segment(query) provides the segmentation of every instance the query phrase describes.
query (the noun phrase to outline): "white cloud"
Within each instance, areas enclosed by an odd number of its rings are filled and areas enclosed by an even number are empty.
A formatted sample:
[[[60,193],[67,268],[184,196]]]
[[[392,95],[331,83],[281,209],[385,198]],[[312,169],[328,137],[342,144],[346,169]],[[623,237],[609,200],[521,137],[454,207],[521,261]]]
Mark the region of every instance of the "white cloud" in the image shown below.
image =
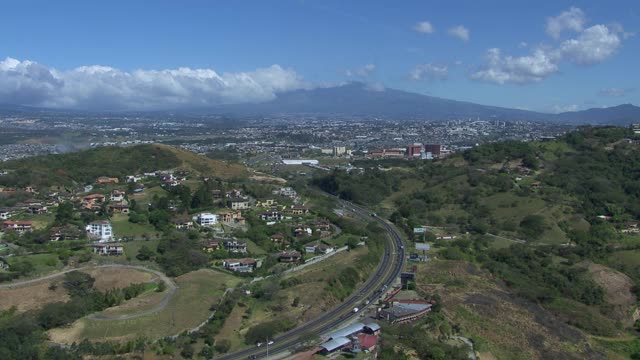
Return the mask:
[[[573,112],[580,110],[579,106],[575,104],[566,104],[564,105],[556,105],[552,106],[551,111],[554,113]]]
[[[569,29],[578,32],[577,36],[563,41],[555,46],[539,46],[531,50],[530,55],[520,56],[503,55],[500,49],[494,48],[487,51],[487,63],[482,67],[470,75],[471,79],[501,84],[508,83],[524,83],[540,81],[559,71],[563,62],[569,62],[580,65],[593,65],[604,61],[614,55],[623,43],[621,37],[629,36],[619,24],[608,26],[600,24],[584,28],[585,18],[584,14],[580,9],[572,8],[558,16],[547,19],[547,33],[557,38],[563,30]]]
[[[448,29],[448,34],[461,40],[465,41],[465,42],[469,40],[470,36],[470,34],[469,30],[465,27],[461,25],[458,25]]]
[[[419,22],[413,26],[413,30],[419,33],[428,34],[435,32],[435,29],[432,24],[428,21],[421,21],[423,22]]]
[[[586,17],[584,13],[580,8],[572,7],[568,10],[563,12],[559,15],[554,17],[547,17],[546,33],[554,39],[559,39],[562,32],[568,30],[576,32],[582,31],[585,23],[586,23]]]
[[[584,30],[577,38],[567,40],[562,42],[558,50],[559,56],[566,59],[579,64],[587,65],[599,63],[612,56],[621,45],[621,41],[617,33],[610,30],[606,25],[595,25]]]
[[[39,106],[90,109],[154,109],[199,106],[212,106],[225,103],[258,102],[272,99],[280,92],[306,87],[303,80],[295,71],[275,65],[249,72],[227,73],[218,74],[213,69],[198,69],[184,68],[160,70],[137,70],[129,72],[106,66],[83,66],[67,71],[62,71],[27,60],[21,61],[11,58],[0,61],[0,102]]]
[[[508,83],[523,83],[539,81],[558,71],[558,67],[553,58],[542,49],[535,50],[531,55],[518,57],[508,56],[503,56],[500,49],[496,48],[488,49],[486,56],[488,64],[482,69],[472,74],[471,77],[474,80],[493,82],[501,84]]]
[[[613,87],[611,88],[606,88],[600,89],[597,94],[603,97],[623,97],[636,90],[633,88],[617,88]]]
[[[410,72],[410,78],[413,80],[421,80],[425,79],[428,80],[445,80],[448,76],[448,67],[445,65],[436,65],[428,63],[426,64],[422,64],[416,65],[414,69]]]
[[[528,47],[528,43],[523,41],[521,41],[518,46],[520,48],[526,48]]]
[[[366,77],[370,75],[374,70],[375,72],[376,66],[373,64],[367,64],[363,66],[352,70],[349,70],[349,69],[345,71],[346,76],[350,77],[355,76],[362,77]]]

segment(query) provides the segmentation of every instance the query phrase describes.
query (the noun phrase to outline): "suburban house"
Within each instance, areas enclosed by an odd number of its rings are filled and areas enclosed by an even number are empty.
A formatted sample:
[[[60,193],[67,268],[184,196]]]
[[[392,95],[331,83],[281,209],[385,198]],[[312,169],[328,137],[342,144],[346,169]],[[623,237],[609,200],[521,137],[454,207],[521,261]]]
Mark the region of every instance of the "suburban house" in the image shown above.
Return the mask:
[[[73,225],[68,224],[63,226],[52,227],[49,232],[50,237],[50,241],[69,240],[79,240],[82,234],[81,229]]]
[[[225,240],[224,242],[224,246],[227,251],[234,253],[247,253],[247,245],[245,242],[239,241],[236,239],[232,239],[230,240]]]
[[[13,209],[7,208],[3,208],[1,209],[0,210],[0,219],[2,220],[6,220],[12,217],[17,212]]]
[[[172,222],[177,230],[188,230],[193,228],[193,221],[192,221],[188,218],[176,218],[178,219],[173,219]]]
[[[299,226],[295,228],[294,227],[293,232],[296,237],[311,236],[313,233],[312,229],[308,227],[300,226]]]
[[[31,204],[33,205],[28,205],[27,211],[31,214],[35,215],[46,214],[48,211],[47,206],[45,206],[41,204]]]
[[[102,206],[100,205],[105,202],[105,196],[101,194],[89,194],[91,195],[84,196],[82,199],[82,206],[86,209],[92,210],[94,209],[98,209]]]
[[[242,216],[240,210],[235,210],[233,211],[228,211],[222,212],[218,214],[220,221],[227,224],[236,223],[244,224],[245,220]]]
[[[281,262],[288,263],[299,262],[302,257],[301,253],[295,250],[290,250],[292,251],[283,251],[278,254],[278,260]]]
[[[267,200],[255,202],[257,207],[266,208],[270,208],[278,205],[277,201],[274,199],[267,199]]]
[[[211,226],[217,224],[218,217],[216,214],[208,213],[202,213],[197,215],[197,223],[202,226]]]
[[[112,204],[108,206],[109,212],[114,213],[114,214],[117,213],[128,214],[129,212],[129,206],[125,204]]]
[[[278,195],[286,197],[294,198],[297,197],[297,193],[293,188],[289,187],[284,187],[277,190],[273,190],[272,194],[274,195]]]
[[[3,231],[15,231],[20,233],[24,232],[31,231],[33,226],[32,222],[28,221],[4,221],[3,224]]]
[[[257,262],[255,259],[247,258],[241,259],[226,259],[223,263],[223,265],[226,269],[238,272],[252,272],[257,266]]]
[[[260,214],[260,216],[261,220],[266,221],[275,221],[284,220],[285,218],[284,214],[278,211],[271,211],[269,212],[264,212]]]
[[[309,213],[309,209],[306,206],[297,204],[296,205],[292,205],[291,208],[288,209],[288,212],[294,215],[300,216],[305,215]]]
[[[113,237],[112,227],[109,221],[105,220],[101,220],[97,221],[94,221],[88,224],[85,229],[89,235],[89,238],[96,239],[100,242],[104,242],[111,241]]]
[[[309,254],[327,254],[332,252],[336,249],[334,247],[323,243],[319,241],[314,241],[308,243],[304,245],[305,247],[305,252]]]
[[[233,210],[242,210],[249,209],[249,201],[248,199],[238,198],[234,198],[230,200],[230,205]]]
[[[126,178],[126,182],[131,183],[135,183],[142,180],[142,177],[139,175],[127,175]]]
[[[119,183],[119,179],[118,178],[108,177],[100,177],[96,180],[96,184],[108,184]]]
[[[377,323],[371,323],[365,324],[361,322],[357,322],[339,329],[327,335],[328,341],[320,345],[320,349],[317,353],[324,354],[329,354],[341,350],[353,352],[370,351],[374,349],[377,344],[380,327]]]
[[[284,240],[284,235],[280,233],[278,233],[271,236],[270,239],[273,243],[282,243]]]
[[[314,225],[316,231],[320,232],[324,231],[329,232],[332,230],[331,224],[329,221],[325,220],[319,220],[315,222]]]
[[[218,189],[214,189],[213,191],[212,189],[212,198],[215,199],[221,199],[222,197],[222,191]]]
[[[123,252],[124,248],[123,245],[119,244],[94,244],[93,247],[93,252],[97,254],[104,255],[123,255],[124,251]]]
[[[220,241],[214,240],[210,240],[203,243],[203,247],[202,248],[204,252],[212,252],[217,250],[220,249]]]
[[[117,190],[113,190],[110,195],[110,201],[117,202],[121,202],[124,200],[125,192],[124,192]]]

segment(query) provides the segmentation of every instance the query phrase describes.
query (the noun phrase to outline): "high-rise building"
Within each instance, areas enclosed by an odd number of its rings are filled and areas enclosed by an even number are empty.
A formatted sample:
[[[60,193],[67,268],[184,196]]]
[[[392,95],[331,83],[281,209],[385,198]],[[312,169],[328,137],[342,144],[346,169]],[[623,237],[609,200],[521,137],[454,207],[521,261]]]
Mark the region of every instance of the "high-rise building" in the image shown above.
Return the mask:
[[[347,151],[346,152],[346,147],[342,146],[335,146],[333,149],[333,156],[340,156],[345,155]]]
[[[439,157],[441,152],[442,147],[441,146],[440,144],[425,144],[424,146],[425,152],[429,152],[435,157]]]
[[[407,146],[406,153],[408,157],[419,157],[422,150],[422,144],[415,143],[415,144]]]

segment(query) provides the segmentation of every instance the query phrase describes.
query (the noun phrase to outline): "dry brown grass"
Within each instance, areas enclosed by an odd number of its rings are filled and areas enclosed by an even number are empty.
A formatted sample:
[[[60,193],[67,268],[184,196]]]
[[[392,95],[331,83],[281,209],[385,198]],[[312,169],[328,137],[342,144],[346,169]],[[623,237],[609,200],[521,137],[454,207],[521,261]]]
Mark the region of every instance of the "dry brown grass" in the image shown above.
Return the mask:
[[[14,306],[16,307],[18,312],[22,312],[30,310],[38,309],[48,303],[69,301],[69,297],[66,291],[60,284],[60,278],[49,281],[44,281],[21,287],[14,288],[0,289],[0,310],[7,310]],[[56,284],[55,290],[48,289],[52,284]]]
[[[461,261],[432,261],[427,264],[421,264],[419,268],[418,283],[420,290],[429,293],[437,292],[442,296],[443,312],[452,322],[461,326],[463,335],[473,338],[480,344],[484,358],[513,359],[595,359],[599,357],[585,347],[587,340],[581,332],[561,322],[539,305],[515,296],[502,286],[496,283],[488,272],[477,268],[472,264]]]
[[[621,322],[626,326],[632,326],[635,319],[632,315],[636,307],[636,297],[631,290],[633,286],[633,280],[626,275],[620,272],[605,266],[593,263],[586,263],[581,265],[586,267],[595,282],[605,290],[605,301],[611,308],[607,311],[607,315],[616,320]]]
[[[146,283],[153,280],[157,277],[150,273],[138,270],[126,268],[100,268],[83,271],[95,278],[94,288],[100,291],[110,290],[116,288],[123,288],[135,283]]]
[[[160,144],[155,144],[155,146],[171,151],[183,162],[180,168],[189,169],[204,175],[211,175],[225,179],[247,176],[247,171],[244,166],[236,164],[230,164],[220,160],[210,159],[182,149],[171,146]]]

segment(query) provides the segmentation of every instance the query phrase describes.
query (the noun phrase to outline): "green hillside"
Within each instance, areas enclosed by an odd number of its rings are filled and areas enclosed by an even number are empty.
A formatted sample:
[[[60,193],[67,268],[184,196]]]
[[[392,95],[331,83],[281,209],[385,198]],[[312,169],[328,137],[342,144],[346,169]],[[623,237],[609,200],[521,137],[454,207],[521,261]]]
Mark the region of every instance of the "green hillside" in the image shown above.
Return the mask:
[[[338,172],[318,175],[313,181],[315,185],[342,197],[377,208],[378,213],[392,220],[411,239],[432,241],[434,246],[433,257],[441,262],[436,266],[418,267],[425,276],[416,280],[428,295],[435,290],[443,296],[448,321],[460,327],[463,334],[484,343],[484,349],[500,358],[510,358],[518,353],[527,353],[534,358],[545,358],[544,351],[551,351],[553,342],[559,341],[565,348],[558,350],[560,358],[613,358],[640,356],[640,342],[630,335],[640,326],[637,309],[640,292],[640,235],[629,231],[640,219],[640,146],[629,129],[610,127],[582,128],[557,140],[546,142],[505,142],[482,145],[447,159],[434,162],[391,160],[382,163],[367,161],[353,164],[367,169],[361,174]],[[529,331],[529,327],[546,327],[553,332],[558,326],[549,326],[549,316],[579,331],[580,337],[565,338],[550,334],[543,341],[546,345],[535,346],[525,341],[509,341],[484,328],[476,324],[490,322],[499,327],[523,321],[522,336],[542,336]],[[506,291],[514,297],[512,314],[505,313],[503,323],[467,304],[491,297],[495,299],[496,291]],[[454,264],[480,267],[483,273],[472,273],[477,279],[458,277],[448,272],[447,277],[433,278],[434,270]],[[427,226],[427,235],[413,234],[413,228]],[[484,281],[492,285],[480,288],[465,281]],[[454,234],[455,240],[436,240],[439,234]],[[445,303],[467,299],[459,306]]]
[[[129,147],[105,147],[90,149],[85,151],[56,155],[47,155],[0,163],[0,167],[12,171],[7,175],[0,178],[0,185],[21,187],[29,185],[41,186],[81,184],[94,182],[97,178],[102,176],[122,178],[129,175],[158,170],[185,169],[201,174],[226,178],[244,175],[244,169],[237,165],[229,165],[223,162],[205,158],[181,149],[159,144],[149,144]]]

